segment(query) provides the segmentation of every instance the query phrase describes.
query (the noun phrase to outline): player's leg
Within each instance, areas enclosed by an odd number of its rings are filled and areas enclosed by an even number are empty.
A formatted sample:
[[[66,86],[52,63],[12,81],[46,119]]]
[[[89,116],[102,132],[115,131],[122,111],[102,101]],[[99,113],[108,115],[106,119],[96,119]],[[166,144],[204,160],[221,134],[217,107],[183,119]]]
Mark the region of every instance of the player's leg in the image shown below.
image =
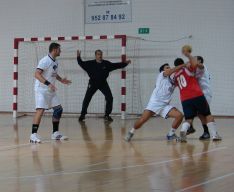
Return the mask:
[[[199,119],[201,120],[204,132],[203,133],[200,137],[199,139],[201,140],[205,140],[210,138],[210,135],[206,120],[206,117],[202,116],[203,115],[198,115]],[[206,94],[204,95],[207,101],[207,102],[209,105],[209,107],[212,99],[212,95],[210,94]]]
[[[218,135],[217,127],[214,119],[214,118],[211,114],[209,104],[208,105],[207,101],[204,96],[201,96],[197,101],[197,105],[198,113],[206,117],[207,126],[209,130],[212,137],[213,141],[218,141],[223,139]]]
[[[66,140],[69,138],[66,136],[62,135],[59,131],[59,127],[60,119],[62,115],[63,111],[63,109],[61,105],[56,105],[58,106],[53,107],[53,113],[52,120],[53,128],[53,132],[51,136],[51,139],[54,140]]]
[[[183,142],[187,142],[187,138],[186,137],[188,129],[189,129],[193,122],[194,117],[198,116],[197,115],[197,111],[195,106],[194,105],[194,100],[197,100],[195,99],[188,99],[190,100],[183,101],[182,104],[185,120],[185,121],[182,125],[182,127],[180,133],[180,141]]]
[[[216,123],[213,116],[211,115],[210,115],[206,116],[206,118],[207,126],[212,137],[213,142],[214,141],[219,141],[223,139],[219,136],[217,128]]]
[[[191,125],[192,125],[193,121],[194,118],[191,119],[190,117],[189,119],[187,118],[186,117],[185,122],[183,122],[180,133],[180,141],[183,142],[187,142],[187,138],[186,135],[187,137],[187,132]]]
[[[171,107],[171,108],[167,114],[166,117],[173,118],[174,118],[171,129],[170,130],[168,134],[167,135],[167,139],[170,140],[176,139],[178,138],[175,133],[178,127],[179,127],[183,120],[183,115],[177,108],[173,107]]]
[[[35,113],[34,115],[32,127],[32,132],[30,138],[30,142],[33,143],[40,143],[41,141],[40,137],[37,133],[41,120],[42,117],[45,109],[39,108],[37,108]]]
[[[193,125],[193,123],[192,123],[187,131],[187,135],[188,135],[192,134],[196,132],[196,130]]]
[[[47,99],[45,92],[41,91],[35,91],[35,101],[36,107],[35,105],[36,111],[33,118],[32,128],[32,132],[30,136],[30,142],[33,143],[40,143],[41,141],[41,139],[37,132],[38,132],[39,124],[40,126],[41,119],[45,110],[46,109],[48,108]]]
[[[135,122],[134,127],[135,130],[141,128],[143,124],[151,118],[155,113],[151,111],[146,109],[146,111],[145,109],[141,117]]]
[[[83,101],[82,106],[81,116],[79,117],[79,121],[83,121],[85,118],[86,113],[87,115],[87,109],[92,98],[95,93],[98,89],[97,86],[90,82],[89,82],[87,90]]]
[[[105,96],[106,104],[105,111],[105,115],[104,117],[106,121],[108,121],[112,122],[113,120],[109,115],[111,114],[113,107],[113,97],[109,86],[107,82],[106,82],[100,87],[99,88],[99,89],[103,94]]]
[[[38,108],[37,107],[36,111],[35,115],[34,113],[33,124],[40,126],[39,125],[41,121],[41,119],[45,110],[46,109]],[[32,128],[32,133],[37,133],[38,129],[36,129]]]
[[[204,130],[203,134],[198,138],[201,140],[205,140],[210,138],[210,134],[207,126],[206,117],[205,117],[202,115],[198,114],[198,116],[202,124],[203,130]],[[187,133],[187,135],[191,134],[196,132],[195,128],[194,130],[193,123],[188,130]],[[206,94],[205,97],[209,105],[210,105],[212,97],[210,94]]]
[[[135,123],[133,128],[129,131],[125,138],[125,140],[129,142],[133,136],[135,131],[136,130],[142,127],[142,125],[152,117],[155,113],[152,111],[146,109],[141,116]]]
[[[203,134],[198,138],[201,140],[205,140],[210,139],[210,135],[206,120],[206,117],[202,115],[198,114],[198,116],[202,124],[203,130],[204,130]]]

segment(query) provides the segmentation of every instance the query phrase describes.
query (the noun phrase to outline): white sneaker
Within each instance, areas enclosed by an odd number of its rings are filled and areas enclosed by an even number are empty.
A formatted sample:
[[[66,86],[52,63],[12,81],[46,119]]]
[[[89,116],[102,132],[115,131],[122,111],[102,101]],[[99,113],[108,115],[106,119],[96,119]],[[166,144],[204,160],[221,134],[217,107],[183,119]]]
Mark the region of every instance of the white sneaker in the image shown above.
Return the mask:
[[[41,143],[41,138],[37,133],[33,133],[32,135],[31,133],[30,139],[30,143]]]
[[[51,136],[51,139],[54,140],[68,140],[68,137],[67,136],[63,136],[59,131],[54,132]]]
[[[221,141],[222,140],[221,135],[220,137],[217,133],[216,135],[213,135],[212,138],[213,141]]]

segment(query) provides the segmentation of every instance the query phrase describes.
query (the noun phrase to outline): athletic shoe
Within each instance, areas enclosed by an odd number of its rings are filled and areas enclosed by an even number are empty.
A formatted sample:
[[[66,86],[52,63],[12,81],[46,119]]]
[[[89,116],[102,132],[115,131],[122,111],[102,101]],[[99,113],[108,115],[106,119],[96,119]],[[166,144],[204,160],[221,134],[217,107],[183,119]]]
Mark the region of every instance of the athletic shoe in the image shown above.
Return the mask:
[[[79,120],[81,122],[85,120],[85,115],[80,115]]]
[[[113,120],[109,115],[105,115],[104,118],[104,120],[109,122],[113,122]]]
[[[186,135],[189,135],[195,133],[196,131],[193,126],[190,126],[188,130],[187,131]]]
[[[30,143],[41,143],[41,139],[39,135],[37,133],[33,133],[32,135],[31,133],[30,139]]]
[[[59,131],[54,132],[51,136],[51,139],[54,140],[68,140],[68,137],[67,136],[63,136]]]
[[[221,136],[219,136],[216,132],[216,135],[212,136],[212,140],[215,141],[221,141],[222,140]]]
[[[179,138],[175,133],[172,135],[167,134],[167,140],[170,141],[174,140],[175,138],[177,140]]]
[[[134,135],[134,133],[132,133],[129,131],[126,136],[125,139],[125,141],[130,142],[132,138]]]
[[[199,140],[206,140],[210,139],[210,134],[206,132],[204,132],[199,138]]]
[[[180,132],[180,136],[178,140],[178,141],[183,142],[187,142],[186,136],[186,132],[182,131]]]

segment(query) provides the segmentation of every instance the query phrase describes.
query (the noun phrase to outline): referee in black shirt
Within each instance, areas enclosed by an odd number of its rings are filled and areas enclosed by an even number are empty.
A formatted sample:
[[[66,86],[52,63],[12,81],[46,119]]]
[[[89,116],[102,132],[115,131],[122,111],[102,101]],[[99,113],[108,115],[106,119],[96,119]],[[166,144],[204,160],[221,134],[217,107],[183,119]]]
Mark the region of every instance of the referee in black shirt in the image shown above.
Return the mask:
[[[87,115],[87,109],[92,98],[96,91],[99,90],[102,92],[105,97],[106,103],[105,115],[104,117],[106,121],[113,121],[113,120],[109,115],[111,114],[113,106],[113,97],[109,86],[107,82],[107,78],[108,78],[110,72],[114,70],[126,67],[131,61],[129,60],[123,63],[111,63],[110,61],[104,60],[103,59],[103,52],[100,50],[96,50],[95,53],[95,60],[84,61],[83,62],[81,58],[81,54],[80,50],[77,50],[77,59],[78,63],[81,67],[83,69],[86,71],[90,79],[89,80],[88,86],[82,106],[81,116],[79,117],[79,121],[83,121],[85,118],[86,113]]]

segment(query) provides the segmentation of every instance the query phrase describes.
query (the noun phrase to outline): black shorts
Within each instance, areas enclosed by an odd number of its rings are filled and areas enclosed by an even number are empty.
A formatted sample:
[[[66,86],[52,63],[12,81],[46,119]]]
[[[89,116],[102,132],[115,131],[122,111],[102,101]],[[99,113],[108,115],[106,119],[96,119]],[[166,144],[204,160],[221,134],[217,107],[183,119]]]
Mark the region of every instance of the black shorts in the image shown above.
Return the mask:
[[[211,115],[209,104],[208,104],[206,99],[203,94],[203,96],[195,97],[196,98],[186,100],[182,102],[182,104],[185,120],[192,119],[198,115],[196,114],[202,114],[200,115],[206,116]]]

